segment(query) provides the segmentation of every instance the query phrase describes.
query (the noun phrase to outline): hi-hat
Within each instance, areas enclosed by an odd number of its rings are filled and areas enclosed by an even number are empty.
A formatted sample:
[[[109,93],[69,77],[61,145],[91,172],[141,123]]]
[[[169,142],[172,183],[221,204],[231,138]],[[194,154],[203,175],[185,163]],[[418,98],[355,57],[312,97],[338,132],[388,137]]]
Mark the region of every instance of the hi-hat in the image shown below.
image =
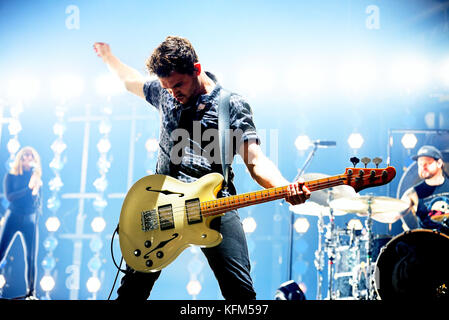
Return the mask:
[[[318,204],[322,206],[328,206],[330,200],[342,198],[350,198],[358,196],[355,190],[351,186],[345,185],[337,186],[325,189],[312,192],[309,200]],[[318,173],[309,173],[302,176],[302,177],[306,182],[308,181],[317,180],[325,178],[330,177],[329,175]]]
[[[393,223],[400,219],[403,212],[409,208],[409,203],[403,200],[381,196],[359,196],[361,197],[349,198],[344,198],[336,199],[330,202],[330,207],[335,210],[344,211],[348,213],[354,213],[360,216],[368,216],[369,209],[371,210],[372,218],[377,221],[383,223]]]

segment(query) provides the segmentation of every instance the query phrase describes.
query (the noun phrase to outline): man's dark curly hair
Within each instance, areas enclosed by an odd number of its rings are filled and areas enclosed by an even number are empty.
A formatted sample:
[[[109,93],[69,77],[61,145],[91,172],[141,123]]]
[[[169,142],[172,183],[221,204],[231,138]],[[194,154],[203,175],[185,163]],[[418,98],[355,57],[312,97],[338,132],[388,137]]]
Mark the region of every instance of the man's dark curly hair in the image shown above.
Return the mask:
[[[168,36],[153,52],[146,62],[146,66],[149,72],[161,78],[169,76],[174,71],[179,73],[192,75],[195,71],[194,64],[198,62],[198,57],[192,45],[188,39],[175,36]]]

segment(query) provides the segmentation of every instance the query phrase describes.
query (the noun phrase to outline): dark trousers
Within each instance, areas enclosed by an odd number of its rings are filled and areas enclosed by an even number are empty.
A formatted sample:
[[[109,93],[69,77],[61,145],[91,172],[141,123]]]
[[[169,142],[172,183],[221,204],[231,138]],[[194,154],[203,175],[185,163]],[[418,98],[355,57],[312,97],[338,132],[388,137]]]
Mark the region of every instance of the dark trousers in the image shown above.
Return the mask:
[[[26,276],[25,279],[27,287],[27,294],[35,294],[36,285],[37,255],[38,232],[37,227],[37,213],[31,213],[13,212],[7,209],[5,217],[5,224],[3,228],[0,232],[0,265],[6,257],[15,237],[19,234],[21,237],[25,256],[26,256],[25,272]]]
[[[211,228],[220,232],[223,236],[223,240],[218,246],[202,249],[215,276],[219,284],[222,294],[225,299],[243,299],[248,300],[256,298],[250,273],[250,263],[246,240],[242,225],[237,212],[231,211],[220,217],[214,219],[211,224]],[[117,291],[118,295],[117,300],[146,300],[149,296],[155,282],[160,275],[161,271],[152,273],[146,273],[136,272],[127,267],[128,272],[122,277],[121,284]]]

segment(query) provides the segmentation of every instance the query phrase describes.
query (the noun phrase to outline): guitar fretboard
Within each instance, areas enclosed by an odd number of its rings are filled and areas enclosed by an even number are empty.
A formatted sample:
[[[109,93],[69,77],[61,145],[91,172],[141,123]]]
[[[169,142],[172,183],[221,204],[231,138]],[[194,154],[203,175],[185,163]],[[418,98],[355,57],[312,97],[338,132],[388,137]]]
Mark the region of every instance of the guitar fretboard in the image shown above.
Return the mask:
[[[226,197],[201,203],[201,211],[204,216],[213,216],[221,214],[231,210],[262,203],[285,198],[288,196],[290,184],[289,186],[277,187],[265,189],[259,191],[251,192],[233,196]],[[305,185],[311,192],[345,184],[347,178],[346,175],[339,175],[337,176],[310,181],[304,183]]]

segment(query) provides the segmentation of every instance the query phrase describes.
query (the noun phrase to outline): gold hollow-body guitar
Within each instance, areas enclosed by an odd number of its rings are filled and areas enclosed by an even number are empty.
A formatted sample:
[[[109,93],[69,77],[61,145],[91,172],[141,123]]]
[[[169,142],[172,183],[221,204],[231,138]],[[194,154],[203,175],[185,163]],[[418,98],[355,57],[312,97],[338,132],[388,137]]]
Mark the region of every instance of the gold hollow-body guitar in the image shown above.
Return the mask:
[[[223,176],[217,173],[210,173],[191,183],[185,183],[171,177],[159,174],[146,176],[137,181],[127,193],[122,206],[119,223],[119,236],[121,252],[127,264],[136,271],[145,272],[153,272],[161,270],[175,260],[182,251],[188,247],[194,245],[205,248],[218,245],[222,239],[222,234],[210,228],[210,224],[213,219],[224,214],[228,211],[248,206],[284,198],[288,195],[289,186],[271,188],[253,192],[222,198],[217,198],[217,194],[222,188]],[[383,185],[391,181],[396,174],[394,167],[389,167],[383,168],[347,168],[344,174],[306,182],[304,183],[311,192],[341,185],[348,185],[353,187],[356,192],[366,188]]]

